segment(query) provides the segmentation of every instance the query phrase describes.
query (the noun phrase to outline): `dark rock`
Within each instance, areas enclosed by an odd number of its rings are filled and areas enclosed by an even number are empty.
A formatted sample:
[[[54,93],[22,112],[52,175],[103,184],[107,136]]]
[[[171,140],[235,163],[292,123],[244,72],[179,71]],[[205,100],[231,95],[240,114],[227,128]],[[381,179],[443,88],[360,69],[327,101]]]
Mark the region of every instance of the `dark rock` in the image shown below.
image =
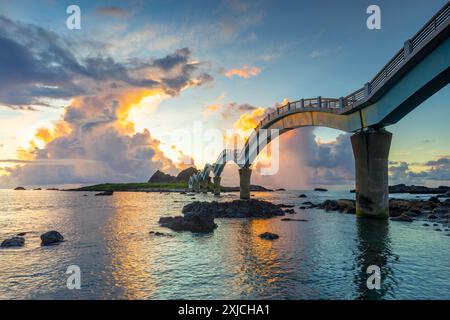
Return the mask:
[[[175,177],[173,181],[176,182],[188,182],[189,178],[194,174],[198,172],[198,170],[197,169],[193,167],[189,167],[189,168],[183,170]]]
[[[64,241],[64,237],[57,231],[50,231],[45,233],[40,236],[41,240],[41,245],[44,246],[45,246],[62,242]]]
[[[279,238],[280,237],[276,234],[268,232],[266,232],[261,234],[260,233],[259,237],[266,240],[275,240]]]
[[[433,213],[437,215],[444,215],[450,212],[450,209],[448,208],[440,207],[433,209]]]
[[[187,194],[187,193],[183,191],[178,194]]]
[[[415,212],[411,211],[408,211],[402,214],[406,215],[410,217],[414,217],[413,218],[418,216],[419,215]]]
[[[293,209],[285,209],[284,212],[290,214],[295,214],[295,210]]]
[[[309,220],[303,219],[298,219],[286,218],[282,218],[281,221],[299,221],[306,222]]]
[[[430,202],[436,203],[440,203],[440,200],[436,197],[432,196],[434,197],[431,197],[427,200]]]
[[[112,191],[105,191],[103,192],[101,192],[94,195],[96,196],[112,196],[114,192]]]
[[[313,205],[313,203],[309,201],[305,201],[307,202],[304,202],[301,204],[306,205]]]
[[[173,235],[165,233],[160,232],[150,231],[149,234],[155,236],[161,237],[162,236],[168,237],[172,237]]]
[[[294,205],[280,204],[278,206],[281,208],[292,208],[296,206]]]
[[[41,188],[36,188],[32,190],[38,191],[41,191],[43,189]]]
[[[250,191],[253,192],[271,192],[275,191],[273,189],[269,189],[259,185],[250,185]],[[240,191],[240,187],[231,187],[221,186],[221,190],[224,192],[238,192]]]
[[[304,206],[303,206],[298,207],[302,210],[304,210],[308,208]]]
[[[20,191],[27,190],[23,187],[17,187],[13,190]]]
[[[327,192],[328,190],[324,188],[315,188],[314,191]]]
[[[441,232],[443,231],[439,228],[435,229],[435,231]]]
[[[22,233],[18,233],[17,236],[22,237],[26,235],[28,233],[26,232],[20,232]]]
[[[205,233],[212,232],[218,226],[214,222],[214,215],[210,213],[189,212],[184,214],[184,216],[168,217],[164,217],[160,218],[159,223],[162,227],[166,227],[171,229],[175,231],[189,231],[197,233]]]
[[[403,214],[397,217],[391,217],[390,219],[393,221],[411,222],[415,221],[414,220],[414,219],[404,214]]]
[[[431,226],[427,223],[424,223],[423,226]]]
[[[89,195],[85,194],[84,193],[83,197],[87,197]]]
[[[20,247],[24,246],[25,242],[25,240],[23,237],[19,236],[15,236],[4,240],[0,245],[0,247]]]
[[[450,187],[444,186],[440,186],[437,188],[430,188],[423,186],[407,186],[404,184],[397,184],[399,185],[389,186],[389,193],[400,193],[421,194],[444,194],[450,190]]]
[[[301,194],[297,197],[302,198],[306,198],[307,197],[306,194]]]
[[[275,191],[286,191],[286,189],[282,188],[278,188],[280,189],[276,189]]]
[[[248,200],[236,200],[228,202],[220,202],[215,201],[211,202],[202,202],[196,201],[186,205],[182,210],[183,214],[191,212],[194,213],[211,213],[216,218],[270,218],[276,216],[282,216],[286,214],[280,207],[270,202],[254,199]]]
[[[172,176],[163,172],[159,170],[157,170],[151,177],[148,182],[151,183],[165,183],[172,182],[177,178],[174,176]]]
[[[48,188],[45,190],[52,191],[59,191],[59,189],[57,188]]]

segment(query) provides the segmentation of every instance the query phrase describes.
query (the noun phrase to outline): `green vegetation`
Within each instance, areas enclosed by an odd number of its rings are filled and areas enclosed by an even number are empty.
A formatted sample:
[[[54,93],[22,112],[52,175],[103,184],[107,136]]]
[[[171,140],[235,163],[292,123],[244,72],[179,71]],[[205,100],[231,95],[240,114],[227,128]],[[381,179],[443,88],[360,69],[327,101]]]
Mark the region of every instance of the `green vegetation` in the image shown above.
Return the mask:
[[[101,184],[90,186],[88,186],[72,190],[76,191],[131,191],[135,190],[158,189],[184,189],[188,188],[188,184],[185,182],[169,182],[167,183],[116,183],[118,184],[110,183]]]

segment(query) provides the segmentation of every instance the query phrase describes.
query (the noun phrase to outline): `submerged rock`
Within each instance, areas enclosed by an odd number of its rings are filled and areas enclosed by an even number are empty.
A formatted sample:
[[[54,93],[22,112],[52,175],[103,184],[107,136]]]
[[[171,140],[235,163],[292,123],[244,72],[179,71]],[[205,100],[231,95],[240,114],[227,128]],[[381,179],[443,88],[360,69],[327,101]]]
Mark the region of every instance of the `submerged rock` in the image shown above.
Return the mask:
[[[25,240],[23,237],[19,236],[15,236],[4,240],[0,245],[0,247],[20,247],[24,246],[25,242]]]
[[[389,218],[393,221],[412,222],[415,220],[407,215],[403,214],[399,215],[401,216],[393,217]]]
[[[105,191],[103,192],[101,192],[94,195],[96,196],[112,196],[114,192],[112,191]]]
[[[278,206],[281,208],[292,208],[296,206],[294,205],[280,204]]]
[[[281,221],[297,221],[306,222],[309,220],[303,219],[298,219],[286,218],[282,218]]]
[[[162,227],[166,227],[175,231],[189,231],[199,233],[205,233],[212,232],[218,226],[214,222],[214,217],[212,214],[204,213],[193,213],[185,213],[184,216],[168,217],[160,217],[159,223]]]
[[[260,233],[259,237],[266,240],[275,240],[279,238],[279,236],[277,234],[268,232],[266,232],[261,234]]]
[[[306,194],[301,194],[297,197],[302,198],[306,198],[307,197]]]
[[[328,190],[329,189],[321,188],[315,188],[314,191],[327,192]]]
[[[174,236],[173,235],[161,232],[150,231],[149,234],[151,235],[160,237],[161,236],[170,237]]]
[[[41,245],[44,246],[59,243],[64,241],[64,237],[57,231],[48,231],[40,236],[41,240]]]

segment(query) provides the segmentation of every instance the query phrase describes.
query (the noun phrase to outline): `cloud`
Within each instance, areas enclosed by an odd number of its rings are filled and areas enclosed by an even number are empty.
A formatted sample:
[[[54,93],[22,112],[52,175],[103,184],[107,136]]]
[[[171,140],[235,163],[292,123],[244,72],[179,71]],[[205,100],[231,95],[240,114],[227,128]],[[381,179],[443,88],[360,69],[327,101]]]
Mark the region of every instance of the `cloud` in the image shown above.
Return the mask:
[[[227,119],[234,115],[239,115],[243,113],[251,112],[259,108],[257,107],[246,103],[242,104],[239,104],[235,102],[232,102],[224,105],[218,104],[213,104],[206,106],[204,110],[204,114],[207,118],[208,115],[217,113],[220,114],[222,118]]]
[[[99,95],[110,92],[114,88],[149,88],[162,90],[170,95],[177,95],[183,88],[201,85],[212,80],[210,75],[200,71],[201,63],[191,61],[191,51],[187,48],[179,49],[163,58],[155,59],[135,59],[131,61],[119,62],[108,56],[99,56],[78,57],[71,53],[76,51],[71,47],[70,43],[56,34],[34,25],[15,22],[3,16],[0,16],[0,68],[0,105],[5,105],[14,109],[27,110],[34,110],[29,105],[43,105],[46,99],[68,99],[76,96]]]
[[[119,18],[125,18],[129,16],[130,12],[126,9],[120,7],[114,6],[106,6],[102,7],[97,7],[96,10],[97,13],[110,17]]]
[[[314,59],[317,58],[329,55],[335,54],[339,52],[343,49],[343,46],[339,46],[334,48],[329,48],[317,50],[312,51],[310,55],[310,57]]]
[[[261,73],[262,69],[257,67],[251,66],[243,66],[243,67],[226,71],[224,71],[224,75],[229,78],[236,76],[243,78],[248,78],[256,76]]]
[[[429,181],[450,181],[450,156],[444,156],[435,160],[431,160],[419,165],[424,170],[413,170],[410,168],[411,164],[404,161],[396,163],[389,168],[390,180],[394,183],[417,184],[425,184]]]

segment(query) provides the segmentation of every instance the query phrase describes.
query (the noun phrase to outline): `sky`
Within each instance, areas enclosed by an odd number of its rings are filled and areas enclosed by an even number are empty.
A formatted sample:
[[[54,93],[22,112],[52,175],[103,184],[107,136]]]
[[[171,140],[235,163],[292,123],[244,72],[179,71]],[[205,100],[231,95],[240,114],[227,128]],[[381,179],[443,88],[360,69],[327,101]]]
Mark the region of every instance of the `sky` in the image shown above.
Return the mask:
[[[251,1],[238,0],[196,1],[139,1],[12,1],[0,0],[0,189],[19,185],[32,186],[146,181],[157,169],[175,174],[192,163],[201,168],[207,162],[214,162],[222,147],[228,129],[240,129],[248,133],[269,109],[289,101],[313,97],[341,97],[359,89],[377,73],[402,46],[405,40],[411,37],[445,4],[446,0],[390,1],[277,1],[273,0]],[[450,179],[450,109],[448,105],[450,90],[447,86],[425,102],[398,123],[386,128],[394,134],[390,154],[390,182],[433,185],[447,184]],[[251,181],[273,187],[301,188],[305,187],[351,185],[354,178],[354,165],[349,134],[326,128],[301,128],[284,135],[279,140],[282,167],[276,175],[264,177],[255,170]],[[366,25],[368,5],[377,4],[381,10],[381,30],[369,30]],[[81,29],[67,29],[67,7],[76,4],[81,10]],[[228,165],[223,176],[225,184],[237,184],[237,166]],[[255,168],[263,166],[266,155]]]

